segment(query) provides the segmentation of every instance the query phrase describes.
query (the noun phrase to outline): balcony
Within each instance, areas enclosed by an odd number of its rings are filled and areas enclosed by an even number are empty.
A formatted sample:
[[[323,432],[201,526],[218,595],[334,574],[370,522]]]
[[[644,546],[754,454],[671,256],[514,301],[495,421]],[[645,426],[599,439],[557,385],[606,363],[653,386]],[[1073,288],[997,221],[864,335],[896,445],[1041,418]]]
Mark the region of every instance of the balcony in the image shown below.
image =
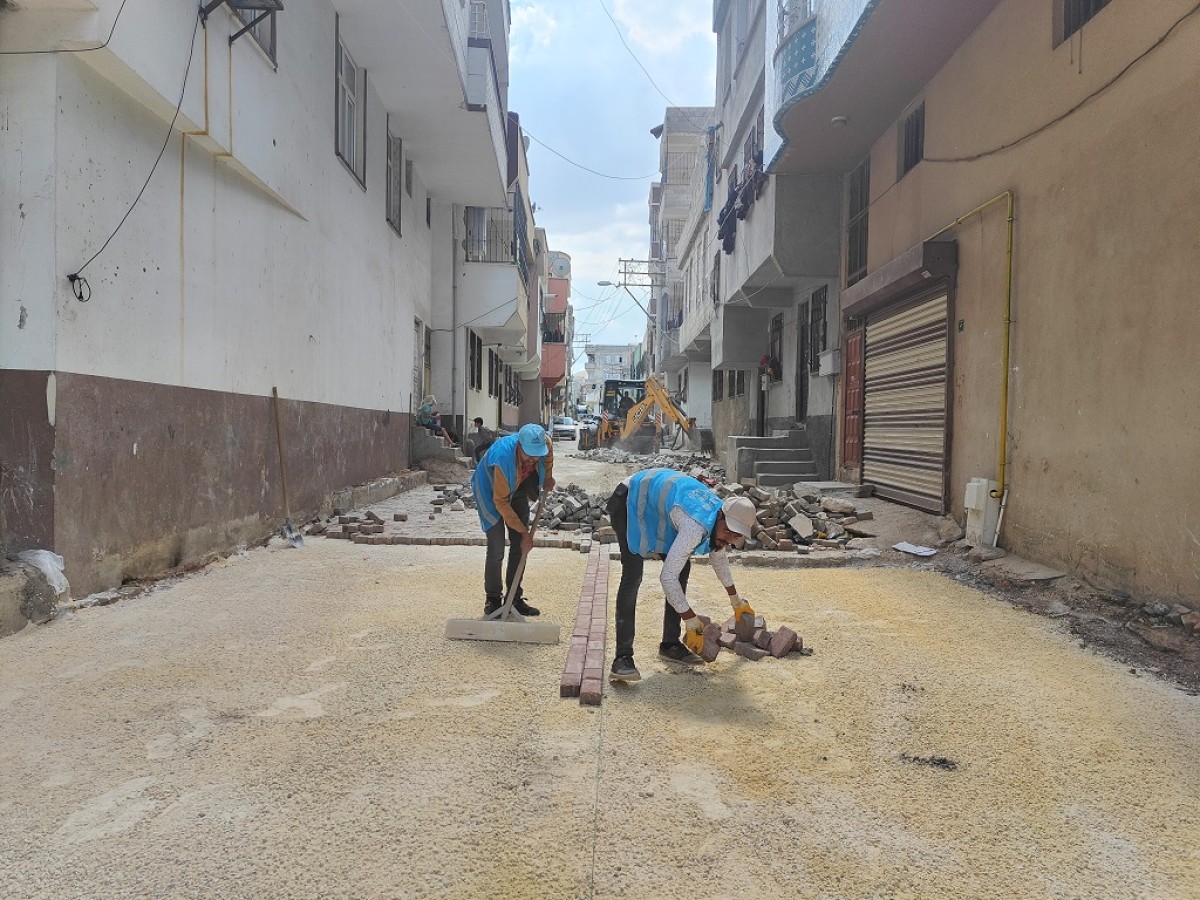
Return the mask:
[[[534,357],[527,351],[528,301],[526,282],[516,261],[514,215],[505,208],[468,207],[464,212],[462,237],[465,261],[459,287],[461,319],[488,343],[499,345],[500,353],[527,362]]]
[[[543,383],[547,388],[551,388],[558,384],[566,375],[567,344],[548,344],[544,343],[542,348],[540,377]]]
[[[813,18],[809,6],[801,2],[794,4],[802,14],[786,20],[787,11],[771,5],[781,39],[775,54],[776,82],[768,86],[768,114],[783,135],[783,144],[769,162],[768,171],[842,175],[866,155],[877,138],[995,7],[997,0],[823,0]]]
[[[332,0],[339,15],[339,31],[358,64],[367,70],[370,84],[400,124],[400,134],[431,194],[441,200],[466,205],[500,205],[506,196],[505,106],[501,85],[508,72],[497,70],[496,56],[507,53],[507,34],[497,35],[496,18],[489,19],[488,38],[470,38],[472,22],[482,22],[484,13],[503,5],[500,0],[464,5],[456,0],[408,4],[385,0]],[[502,10],[497,13],[502,27],[508,27]]]

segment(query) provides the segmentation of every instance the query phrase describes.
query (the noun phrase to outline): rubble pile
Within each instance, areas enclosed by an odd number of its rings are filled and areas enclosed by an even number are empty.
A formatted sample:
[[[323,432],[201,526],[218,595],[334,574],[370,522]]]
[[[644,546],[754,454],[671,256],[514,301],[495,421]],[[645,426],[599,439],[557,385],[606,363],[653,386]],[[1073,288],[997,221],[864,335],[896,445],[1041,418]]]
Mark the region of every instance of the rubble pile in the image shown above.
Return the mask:
[[[638,454],[615,448],[597,448],[573,454],[573,458],[628,465],[635,471],[651,468],[672,468],[686,473],[712,486],[722,482],[726,476],[725,468],[708,455],[697,453],[688,455],[677,453]]]
[[[608,525],[605,512],[609,494],[590,494],[580,486],[572,483],[564,489],[560,488],[550,491],[546,495],[540,527],[556,530],[578,530],[582,532],[591,532],[604,525]]]
[[[840,497],[824,496],[806,489],[796,491],[745,486],[735,483],[718,485],[715,490],[721,497],[744,496],[753,502],[757,510],[757,522],[745,546],[747,550],[763,549],[807,553],[813,548],[843,549],[852,538],[874,536],[860,524],[874,517],[870,511],[857,509],[851,500]]]
[[[792,653],[811,656],[812,650],[804,647],[802,638],[794,631],[784,626],[773,632],[767,629],[764,617],[744,614],[736,618],[731,616],[723,625],[719,625],[704,615],[699,617],[704,624],[704,645],[701,656],[709,664],[715,660],[721,649],[726,649],[752,661],[758,661],[768,656],[781,659]]]

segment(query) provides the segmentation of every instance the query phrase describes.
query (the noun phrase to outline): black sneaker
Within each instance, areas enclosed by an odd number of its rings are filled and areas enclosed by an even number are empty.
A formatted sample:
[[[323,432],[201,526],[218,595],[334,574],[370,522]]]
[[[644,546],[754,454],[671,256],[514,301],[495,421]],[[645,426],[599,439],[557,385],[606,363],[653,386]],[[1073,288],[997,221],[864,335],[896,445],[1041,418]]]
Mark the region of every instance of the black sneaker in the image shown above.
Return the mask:
[[[485,617],[495,613],[502,606],[502,601],[495,598],[488,598],[485,600],[484,613]]]
[[[540,610],[530,605],[522,598],[517,598],[513,603],[513,607],[517,613],[523,616],[532,617],[540,616]]]
[[[689,665],[698,665],[703,664],[703,659],[695,654],[690,652],[682,643],[678,643],[660,645],[659,656],[664,659],[674,662]]]
[[[619,656],[614,659],[611,667],[610,676],[610,680],[622,682],[635,682],[641,679],[640,673],[634,664],[632,656]]]

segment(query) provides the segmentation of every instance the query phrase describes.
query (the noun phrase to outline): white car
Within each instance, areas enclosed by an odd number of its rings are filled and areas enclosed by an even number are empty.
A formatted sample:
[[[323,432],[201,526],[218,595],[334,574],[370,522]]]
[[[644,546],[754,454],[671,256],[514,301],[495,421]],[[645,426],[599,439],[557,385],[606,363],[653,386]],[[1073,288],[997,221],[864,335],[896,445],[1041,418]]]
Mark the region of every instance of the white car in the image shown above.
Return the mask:
[[[557,416],[552,419],[551,428],[551,434],[552,440],[568,440],[575,441],[578,437],[578,428],[575,420],[569,417],[561,416]]]

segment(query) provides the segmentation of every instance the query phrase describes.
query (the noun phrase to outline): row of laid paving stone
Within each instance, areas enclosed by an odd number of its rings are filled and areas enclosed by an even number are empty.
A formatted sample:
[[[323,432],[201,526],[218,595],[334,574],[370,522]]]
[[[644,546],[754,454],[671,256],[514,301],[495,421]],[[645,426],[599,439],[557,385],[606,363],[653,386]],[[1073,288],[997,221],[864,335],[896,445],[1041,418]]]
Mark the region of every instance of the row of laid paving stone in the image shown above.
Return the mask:
[[[607,620],[609,559],[597,544],[590,553],[581,591],[577,614],[560,683],[560,697],[579,697],[581,705],[598,706],[602,700]]]

